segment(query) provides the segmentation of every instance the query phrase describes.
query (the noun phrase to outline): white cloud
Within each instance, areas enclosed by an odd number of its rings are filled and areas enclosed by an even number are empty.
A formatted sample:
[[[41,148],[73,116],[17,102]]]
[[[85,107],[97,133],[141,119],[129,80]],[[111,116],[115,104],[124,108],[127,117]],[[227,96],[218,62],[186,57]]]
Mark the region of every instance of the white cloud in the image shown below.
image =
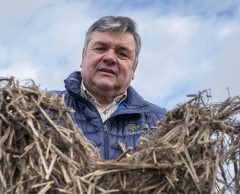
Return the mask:
[[[35,80],[37,76],[38,72],[38,70],[31,63],[27,62],[19,62],[17,65],[1,70],[1,76],[5,76],[8,77],[13,76],[17,79],[31,79]]]
[[[2,65],[3,66],[7,61],[7,53],[6,49],[5,49],[1,47],[0,48],[0,69]]]
[[[25,78],[24,74],[31,75],[33,69],[35,73],[32,76],[42,87],[52,89],[57,87],[57,89],[64,87],[62,81],[71,71],[79,69],[79,65],[81,58],[81,52],[85,31],[87,27],[86,24],[90,18],[86,18],[87,11],[85,2],[78,3],[74,1],[68,4],[64,1],[58,1],[58,3],[54,3],[47,1],[41,1],[41,3],[37,4],[33,1],[28,1],[26,0],[20,3],[16,3],[14,7],[18,7],[18,12],[11,13],[11,17],[8,17],[8,13],[0,12],[5,16],[5,20],[0,20],[0,28],[6,30],[0,32],[0,52],[1,56],[0,71],[2,76],[6,76],[10,73],[16,77]],[[28,73],[23,74],[11,70],[16,69],[20,70],[22,67],[26,70],[29,69]],[[5,2],[4,8],[10,10],[10,4]],[[14,25],[7,26],[6,23],[11,23]],[[8,64],[2,64],[8,60]],[[57,78],[60,80],[52,79],[48,78]],[[27,68],[24,68],[24,63]]]
[[[189,17],[183,16],[170,16],[172,15],[158,18],[150,18],[150,21],[142,21],[143,27],[143,47],[141,61],[139,66],[138,75],[139,79],[134,85],[146,94],[145,97],[155,101],[160,101],[164,98],[169,98],[172,94],[177,93],[175,104],[179,99],[180,92],[182,89],[181,98],[185,97],[186,92],[192,92],[191,90],[198,92],[197,84],[198,78],[204,76],[204,74],[212,69],[217,45],[216,32],[214,21],[210,20],[206,21],[201,18],[190,16]],[[144,85],[140,80],[145,80]],[[168,106],[172,106],[170,103]]]
[[[219,52],[217,58],[216,56],[215,64],[215,68],[211,71],[205,73],[205,81],[201,84],[202,86],[203,87],[207,85],[212,88],[214,93],[213,94],[214,99],[218,101],[221,101],[227,98],[229,94],[227,88],[229,88],[230,94],[231,96],[240,95],[240,89],[239,84],[240,80],[239,75],[240,67],[239,63],[240,59],[239,51],[240,47],[240,27],[238,24],[239,29],[236,33],[236,30],[234,29],[237,25],[235,22],[233,28],[229,27],[228,31],[232,31],[232,33],[229,33],[229,36],[225,36],[221,43],[221,45],[219,45]]]

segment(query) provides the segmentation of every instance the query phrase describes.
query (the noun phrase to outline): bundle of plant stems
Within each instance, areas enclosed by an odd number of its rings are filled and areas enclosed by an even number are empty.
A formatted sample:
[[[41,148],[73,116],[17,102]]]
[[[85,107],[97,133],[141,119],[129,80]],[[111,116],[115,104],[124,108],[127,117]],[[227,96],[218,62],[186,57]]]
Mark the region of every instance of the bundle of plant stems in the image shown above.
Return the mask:
[[[76,125],[71,118],[72,111],[66,109],[61,98],[54,94],[44,92],[39,90],[37,86],[31,81],[25,83],[25,86],[20,87],[19,83],[12,78],[2,78],[0,81],[0,157],[0,193],[17,193],[22,194],[37,193],[41,194],[46,193],[79,193],[83,190],[81,180],[76,178],[92,171],[90,164],[92,160],[99,157],[96,151],[80,132]]]
[[[209,104],[205,103],[209,100],[209,91],[203,91],[197,95],[193,95],[193,99],[183,104],[168,112],[165,119],[159,122],[157,130],[153,130],[152,134],[141,138],[140,145],[141,149],[137,152],[116,162],[110,161],[98,162],[97,169],[105,169],[106,174],[94,175],[97,180],[101,180],[96,184],[104,188],[108,188],[109,193],[126,191],[126,193],[180,193],[185,194],[212,193],[240,193],[240,140],[240,123],[236,120],[240,110],[240,97],[236,97],[230,98],[221,103]]]
[[[240,193],[240,159],[239,155],[240,147],[239,139],[240,125],[237,120],[240,109],[240,98],[237,96],[220,103],[209,103],[209,91],[203,91],[196,95],[192,95],[192,99],[168,112],[165,118],[157,123],[156,129],[149,129],[149,135],[140,137],[139,150],[131,155],[131,148],[124,148],[124,143],[118,142],[124,151],[118,159],[110,161],[101,160],[95,149],[86,139],[73,121],[71,116],[73,112],[65,107],[61,97],[41,91],[32,82],[24,87],[12,78],[0,80],[0,187],[0,193],[82,193],[155,193],[187,193],[191,194],[206,193]]]

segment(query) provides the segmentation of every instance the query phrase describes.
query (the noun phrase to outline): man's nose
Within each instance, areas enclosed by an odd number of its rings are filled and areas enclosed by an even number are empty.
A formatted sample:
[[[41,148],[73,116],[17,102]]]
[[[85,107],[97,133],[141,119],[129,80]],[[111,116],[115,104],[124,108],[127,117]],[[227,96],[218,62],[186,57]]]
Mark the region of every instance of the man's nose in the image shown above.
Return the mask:
[[[103,62],[104,62],[110,65],[115,65],[117,62],[117,57],[115,51],[113,49],[109,49],[109,50],[105,52],[103,58]]]

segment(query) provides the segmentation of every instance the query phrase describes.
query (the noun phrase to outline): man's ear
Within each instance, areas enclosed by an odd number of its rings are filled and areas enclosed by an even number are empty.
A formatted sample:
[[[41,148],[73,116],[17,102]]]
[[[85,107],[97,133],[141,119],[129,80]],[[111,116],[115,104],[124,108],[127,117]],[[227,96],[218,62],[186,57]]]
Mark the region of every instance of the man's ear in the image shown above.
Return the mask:
[[[135,74],[133,74],[132,79],[133,80],[134,80]]]
[[[82,58],[84,58],[86,54],[86,51],[85,46],[82,51]]]
[[[134,73],[135,73],[138,63],[138,59],[136,59],[134,67]]]
[[[85,48],[83,48],[82,53],[82,61],[80,67],[82,67],[82,64],[86,54]]]

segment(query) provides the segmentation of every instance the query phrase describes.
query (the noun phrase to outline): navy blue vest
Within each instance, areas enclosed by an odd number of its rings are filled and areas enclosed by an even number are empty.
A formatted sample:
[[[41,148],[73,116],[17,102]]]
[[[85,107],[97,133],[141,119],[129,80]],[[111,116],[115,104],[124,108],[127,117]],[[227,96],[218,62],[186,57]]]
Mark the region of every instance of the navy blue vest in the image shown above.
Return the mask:
[[[139,148],[137,146],[139,138],[142,134],[149,133],[151,128],[155,127],[156,122],[164,117],[166,110],[146,101],[130,86],[128,89],[127,98],[123,101],[115,112],[103,123],[100,115],[94,105],[80,95],[81,76],[80,72],[73,72],[65,81],[64,79],[66,89],[63,93],[65,100],[67,106],[75,109],[74,118],[77,124],[89,141],[93,143],[99,150],[101,157],[107,160],[116,159],[122,152],[119,146],[119,142],[124,143],[126,148],[131,147],[133,152]]]

